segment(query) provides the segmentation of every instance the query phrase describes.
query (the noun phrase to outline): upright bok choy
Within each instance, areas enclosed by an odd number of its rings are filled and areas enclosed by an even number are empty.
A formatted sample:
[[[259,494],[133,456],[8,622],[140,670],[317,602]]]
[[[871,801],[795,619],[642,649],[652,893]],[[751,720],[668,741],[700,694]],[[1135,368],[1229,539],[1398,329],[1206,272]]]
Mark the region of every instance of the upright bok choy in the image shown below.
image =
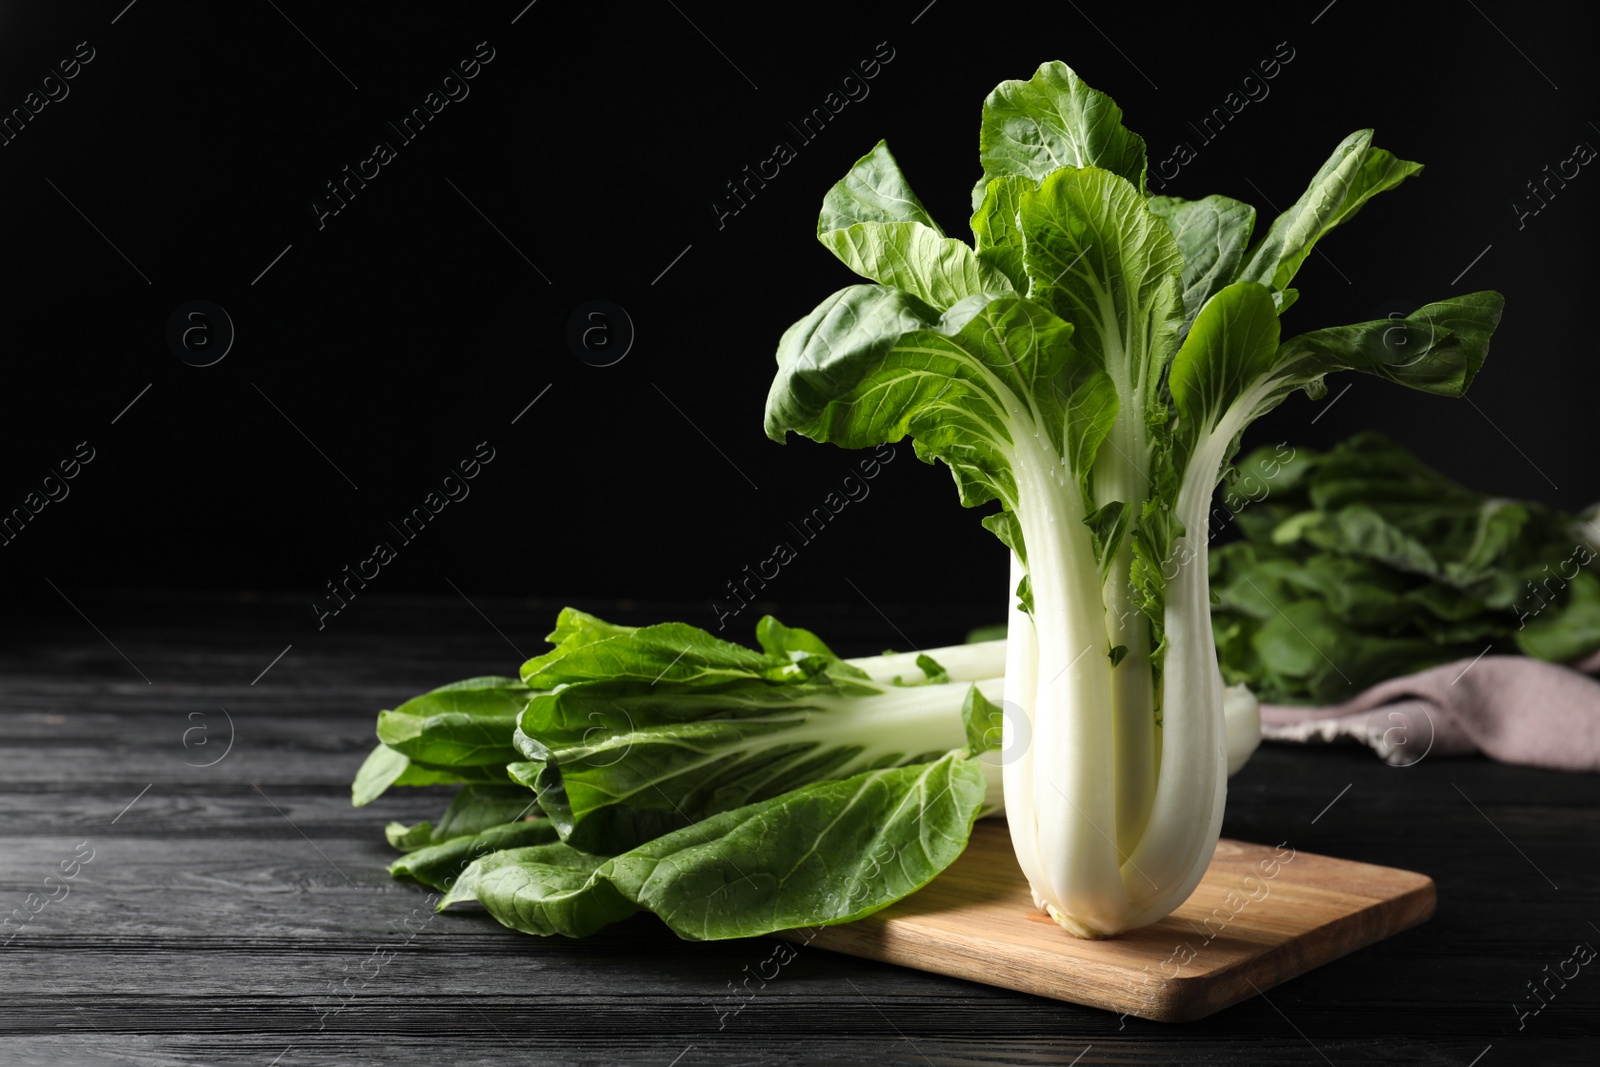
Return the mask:
[[[869,283],[838,290],[782,336],[764,424],[778,442],[790,431],[855,449],[912,437],[919,458],[951,467],[963,505],[1000,504],[984,522],[1011,551],[1015,604],[1010,614],[1005,683],[1004,799],[1018,860],[1039,904],[1073,935],[1099,938],[1161,919],[1188,897],[1206,869],[1220,832],[1227,761],[1220,675],[1209,617],[1207,522],[1212,499],[1248,424],[1297,389],[1321,397],[1327,373],[1355,368],[1433,394],[1460,396],[1481,366],[1503,301],[1487,291],[1429,304],[1410,315],[1280,338],[1279,317],[1296,299],[1290,281],[1317,241],[1372,197],[1421,169],[1374,146],[1366,129],[1344,139],[1295,203],[1252,245],[1255,209],[1219,195],[1192,202],[1147,194],[1145,144],[1121,125],[1121,110],[1060,63],[1044,64],[1031,80],[1004,82],[985,101],[979,140],[984,176],[973,192],[973,246],[943,234],[881,142],[826,194],[819,222],[819,240]]]

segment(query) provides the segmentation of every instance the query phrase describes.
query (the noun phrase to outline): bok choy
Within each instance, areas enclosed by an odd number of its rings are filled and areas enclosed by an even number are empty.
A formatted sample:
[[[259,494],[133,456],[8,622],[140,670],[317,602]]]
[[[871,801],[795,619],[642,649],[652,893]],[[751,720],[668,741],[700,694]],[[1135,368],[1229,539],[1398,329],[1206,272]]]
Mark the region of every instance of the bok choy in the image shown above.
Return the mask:
[[[913,437],[918,458],[949,465],[963,506],[1000,505],[984,521],[1013,554],[1004,690],[1004,743],[1020,748],[1003,766],[1005,807],[1018,860],[1039,905],[1075,936],[1102,937],[1162,919],[1189,895],[1206,869],[1220,833],[1227,763],[1223,687],[1210,620],[1206,525],[1212,499],[1248,424],[1298,390],[1320,397],[1327,373],[1354,368],[1434,395],[1460,396],[1481,366],[1502,306],[1500,295],[1484,291],[1428,304],[1410,315],[1282,337],[1279,317],[1297,298],[1290,283],[1318,241],[1368,201],[1421,169],[1373,145],[1369,129],[1340,142],[1301,196],[1252,243],[1255,209],[1219,194],[1192,202],[1147,193],[1145,143],[1122,126],[1120,108],[1060,63],[1045,63],[1030,80],[1003,82],[984,103],[979,142],[983,176],[973,191],[972,244],[944,235],[880,141],[823,199],[818,239],[868,283],[841,288],[783,334],[764,419],[768,435],[781,443],[789,432],[855,449]]]
[[[999,743],[998,717],[985,691],[999,698],[1003,642],[938,650],[950,667],[922,653],[843,661],[812,633],[765,618],[758,627],[759,650],[732,644],[682,622],[625,628],[568,608],[550,637],[554,649],[523,664],[519,678],[474,678],[417,697],[378,717],[379,744],[357,775],[352,799],[362,805],[396,784],[466,783],[439,823],[390,824],[389,842],[406,853],[390,871],[447,891],[440,906],[476,900],[504,925],[530,933],[582,936],[643,909],[653,912],[686,939],[728,938],[860,918],[918,889],[961,854],[977,816],[1000,802],[978,757]]]

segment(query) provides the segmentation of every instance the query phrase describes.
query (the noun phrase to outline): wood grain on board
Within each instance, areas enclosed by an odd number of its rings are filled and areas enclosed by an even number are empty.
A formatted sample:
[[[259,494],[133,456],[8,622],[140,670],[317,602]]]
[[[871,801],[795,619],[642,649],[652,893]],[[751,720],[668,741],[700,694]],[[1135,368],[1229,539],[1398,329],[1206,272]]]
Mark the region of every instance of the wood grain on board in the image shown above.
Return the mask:
[[[1223,838],[1198,889],[1173,915],[1154,925],[1110,939],[1091,942],[1070,936],[1034,905],[1002,821],[980,821],[965,853],[945,872],[912,897],[856,923],[785,935],[831,950],[1160,1021],[1189,1021],[1207,1016],[1362,947],[1424,922],[1433,914],[1436,898],[1433,880],[1418,873]]]

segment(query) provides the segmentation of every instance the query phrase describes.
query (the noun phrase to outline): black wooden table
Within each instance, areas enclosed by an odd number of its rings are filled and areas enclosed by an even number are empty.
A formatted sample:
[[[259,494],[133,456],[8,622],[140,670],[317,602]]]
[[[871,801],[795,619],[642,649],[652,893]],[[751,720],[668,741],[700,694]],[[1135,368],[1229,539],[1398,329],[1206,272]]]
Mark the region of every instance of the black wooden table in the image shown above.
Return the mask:
[[[497,1064],[959,1063],[964,1064],[1250,1063],[1569,1064],[1596,1062],[1600,1024],[1600,964],[1564,982],[1550,977],[1580,942],[1600,946],[1600,779],[1454,758],[1391,769],[1364,749],[1265,747],[1232,785],[1225,834],[1423,871],[1438,881],[1439,912],[1432,922],[1196,1024],[1167,1026],[807,949],[747,1003],[729,994],[771,952],[768,941],[684,944],[643,916],[583,942],[533,939],[507,931],[480,913],[431,914],[421,889],[389,880],[383,822],[435,817],[448,790],[398,790],[364,810],[349,806],[349,781],[371,743],[374,713],[430,686],[479,673],[514,673],[521,656],[541,649],[556,605],[464,598],[359,602],[321,629],[299,601],[88,595],[10,613],[0,658],[0,916],[0,1063]],[[884,644],[881,617],[840,611],[797,616],[854,655]],[[966,619],[885,608],[919,645],[958,639]],[[671,610],[587,604],[622,621],[658,620]]]

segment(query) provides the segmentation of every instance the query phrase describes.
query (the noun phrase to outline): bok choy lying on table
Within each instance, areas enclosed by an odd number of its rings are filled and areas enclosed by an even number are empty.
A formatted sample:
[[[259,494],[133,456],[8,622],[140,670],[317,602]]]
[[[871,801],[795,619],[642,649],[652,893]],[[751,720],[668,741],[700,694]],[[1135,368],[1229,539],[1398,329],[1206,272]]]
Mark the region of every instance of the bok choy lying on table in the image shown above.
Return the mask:
[[[842,661],[812,633],[763,618],[757,629],[760,651],[725,642],[683,623],[623,628],[568,608],[550,637],[555,649],[524,664],[520,678],[473,678],[414,698],[378,717],[379,744],[356,777],[352,799],[367,804],[391,786],[465,783],[439,822],[389,825],[389,841],[407,854],[391,866],[392,873],[449,891],[445,904],[474,899],[507,926],[532,933],[581,936],[642,909],[654,912],[685,938],[737,937],[859,918],[913,891],[956,859],[978,815],[1000,810],[998,695],[1006,647],[1002,641]],[[1253,699],[1240,690],[1229,729],[1240,765],[1260,739]]]

